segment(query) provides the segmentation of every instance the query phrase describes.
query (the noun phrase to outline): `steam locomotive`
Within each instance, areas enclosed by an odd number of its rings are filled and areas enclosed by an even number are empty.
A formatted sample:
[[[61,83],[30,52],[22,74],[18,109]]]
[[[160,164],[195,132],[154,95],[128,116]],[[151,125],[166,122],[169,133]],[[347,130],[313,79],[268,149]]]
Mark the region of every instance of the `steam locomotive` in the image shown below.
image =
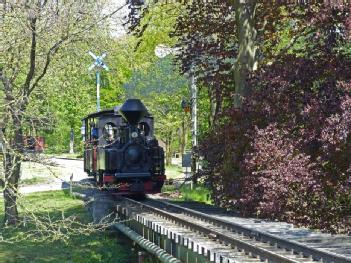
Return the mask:
[[[129,99],[120,107],[114,107],[113,109],[105,110],[88,115],[83,121],[82,134],[84,134],[85,143],[84,152],[84,171],[90,176],[94,177],[98,186],[106,188],[109,187],[116,190],[121,194],[142,194],[159,193],[163,185],[165,179],[164,158],[164,151],[154,136],[154,122],[153,118],[139,99]]]

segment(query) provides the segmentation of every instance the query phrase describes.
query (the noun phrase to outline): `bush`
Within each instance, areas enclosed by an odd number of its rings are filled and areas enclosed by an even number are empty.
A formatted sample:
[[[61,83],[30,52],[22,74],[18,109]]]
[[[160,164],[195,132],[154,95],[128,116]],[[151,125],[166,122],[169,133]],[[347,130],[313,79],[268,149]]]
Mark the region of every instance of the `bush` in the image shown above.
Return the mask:
[[[351,75],[351,57],[337,51],[340,43],[319,32],[314,37],[321,38],[313,45],[305,51],[306,56],[285,55],[270,65],[262,68],[249,81],[252,92],[246,99],[242,109],[229,108],[223,114],[219,123],[201,143],[199,150],[206,164],[202,172],[208,179],[211,185],[215,202],[223,206],[240,209],[243,213],[292,222],[333,232],[351,232],[351,196]]]

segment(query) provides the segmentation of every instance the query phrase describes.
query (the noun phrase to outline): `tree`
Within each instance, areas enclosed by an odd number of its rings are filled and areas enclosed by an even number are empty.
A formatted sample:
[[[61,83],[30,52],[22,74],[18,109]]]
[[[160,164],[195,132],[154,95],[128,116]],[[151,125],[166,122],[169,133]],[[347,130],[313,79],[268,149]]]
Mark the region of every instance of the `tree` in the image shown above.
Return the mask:
[[[207,162],[204,171],[212,185],[216,201],[222,205],[238,209],[247,214],[269,217],[314,227],[334,232],[348,232],[350,228],[347,218],[350,213],[350,185],[348,181],[350,174],[350,124],[348,120],[350,97],[350,61],[349,17],[350,11],[349,7],[327,7],[318,4],[312,10],[296,7],[289,9],[284,5],[279,11],[284,18],[275,24],[275,29],[284,28],[272,35],[273,28],[266,28],[261,50],[266,50],[262,61],[270,63],[262,64],[257,71],[247,79],[247,84],[251,89],[251,94],[246,97],[240,111],[234,106],[227,109],[222,118],[222,123],[201,143],[201,151]],[[295,35],[296,26],[301,34]]]
[[[129,25],[133,36],[128,38],[130,45],[134,46],[134,52],[127,55],[133,62],[129,72],[131,79],[126,83],[127,95],[139,97],[146,103],[151,112],[155,116],[156,130],[156,135],[165,143],[166,149],[166,163],[170,165],[172,153],[177,146],[182,155],[185,149],[188,141],[189,132],[188,127],[189,119],[182,111],[180,104],[182,97],[189,97],[187,93],[187,81],[173,64],[170,56],[160,60],[155,55],[155,48],[161,44],[171,47],[175,44],[177,40],[174,36],[170,36],[178,16],[183,11],[183,4],[179,3],[151,3],[147,6],[142,5],[139,1],[131,1],[131,11],[129,15]]]
[[[101,7],[99,2],[94,3],[70,1],[60,2],[45,1],[19,2],[10,1],[2,3],[1,8],[2,29],[0,41],[1,55],[4,59],[0,65],[0,79],[2,84],[1,88],[5,94],[4,101],[4,123],[2,131],[4,140],[4,165],[5,175],[1,180],[4,187],[5,217],[5,224],[15,224],[19,221],[16,201],[21,164],[24,152],[23,137],[25,128],[29,126],[34,122],[42,122],[36,116],[32,116],[28,110],[32,97],[41,86],[55,57],[59,57],[61,48],[75,42],[82,41],[95,27],[97,23],[102,21],[105,17],[99,17],[97,11]]]
[[[178,142],[180,150],[184,150],[186,146],[188,133],[189,119],[182,110],[180,105],[182,97],[188,97],[188,83],[187,79],[180,75],[176,68],[172,63],[172,58],[166,57],[157,61],[145,70],[139,70],[134,72],[130,81],[125,84],[126,92],[128,97],[137,97],[143,100],[149,111],[155,116],[155,126],[156,136],[165,143],[166,161],[167,165],[171,164],[171,159],[174,149],[174,144],[180,134],[181,138]],[[179,129],[180,126],[184,128]]]
[[[198,1],[194,1],[186,5],[185,11],[178,16],[174,31],[170,33],[178,40],[176,46],[179,50],[177,58],[180,62],[182,74],[193,70],[197,79],[197,85],[207,90],[211,108],[209,112],[210,120],[211,125],[215,123],[218,115],[222,110],[225,98],[229,91],[233,89],[234,85],[232,74],[232,68],[238,52],[235,22],[235,17],[231,6],[228,1],[221,2],[211,1],[204,3]]]
[[[258,4],[256,0],[248,0],[244,1],[238,0],[232,0],[235,12],[235,17],[238,41],[238,53],[236,59],[234,70],[235,92],[235,97],[233,103],[236,108],[241,108],[242,106],[243,98],[250,94],[249,88],[246,83],[246,79],[249,73],[257,69],[258,65],[257,46],[256,40],[257,36],[257,30],[255,26],[255,21],[257,8],[257,4]]]

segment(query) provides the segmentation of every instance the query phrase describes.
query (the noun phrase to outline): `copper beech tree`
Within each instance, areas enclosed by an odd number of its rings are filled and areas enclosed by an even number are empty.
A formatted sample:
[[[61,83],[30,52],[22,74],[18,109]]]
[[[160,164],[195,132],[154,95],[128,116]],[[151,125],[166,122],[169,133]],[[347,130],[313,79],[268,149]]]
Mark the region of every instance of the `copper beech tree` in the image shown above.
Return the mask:
[[[351,73],[350,31],[351,27],[350,12],[350,4],[337,5],[289,6],[283,5],[279,15],[283,18],[275,23],[271,23],[276,16],[271,13],[267,13],[264,33],[258,35],[260,59],[257,70],[248,74],[245,80],[249,93],[244,96],[240,110],[234,105],[227,108],[219,117],[224,121],[212,129],[200,145],[200,151],[207,163],[203,171],[212,186],[214,200],[221,205],[239,209],[246,214],[272,218],[292,222],[333,232],[350,232],[351,226],[349,219],[351,212],[350,158],[351,124],[349,120],[350,112],[350,89]],[[232,97],[237,95],[234,90]]]

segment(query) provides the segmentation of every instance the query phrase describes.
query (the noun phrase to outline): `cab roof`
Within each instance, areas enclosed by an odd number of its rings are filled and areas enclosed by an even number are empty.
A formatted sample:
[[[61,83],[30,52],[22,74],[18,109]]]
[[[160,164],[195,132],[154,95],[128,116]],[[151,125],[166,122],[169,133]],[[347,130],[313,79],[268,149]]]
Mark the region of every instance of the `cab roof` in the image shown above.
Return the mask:
[[[106,115],[110,115],[112,114],[121,117],[123,116],[119,113],[119,108],[120,110],[121,106],[115,106],[115,107],[107,109],[101,110],[102,111],[92,113],[88,115],[81,120],[84,120],[94,118],[98,118],[103,116]],[[149,118],[153,118],[152,117],[150,113],[147,113],[145,117]]]

